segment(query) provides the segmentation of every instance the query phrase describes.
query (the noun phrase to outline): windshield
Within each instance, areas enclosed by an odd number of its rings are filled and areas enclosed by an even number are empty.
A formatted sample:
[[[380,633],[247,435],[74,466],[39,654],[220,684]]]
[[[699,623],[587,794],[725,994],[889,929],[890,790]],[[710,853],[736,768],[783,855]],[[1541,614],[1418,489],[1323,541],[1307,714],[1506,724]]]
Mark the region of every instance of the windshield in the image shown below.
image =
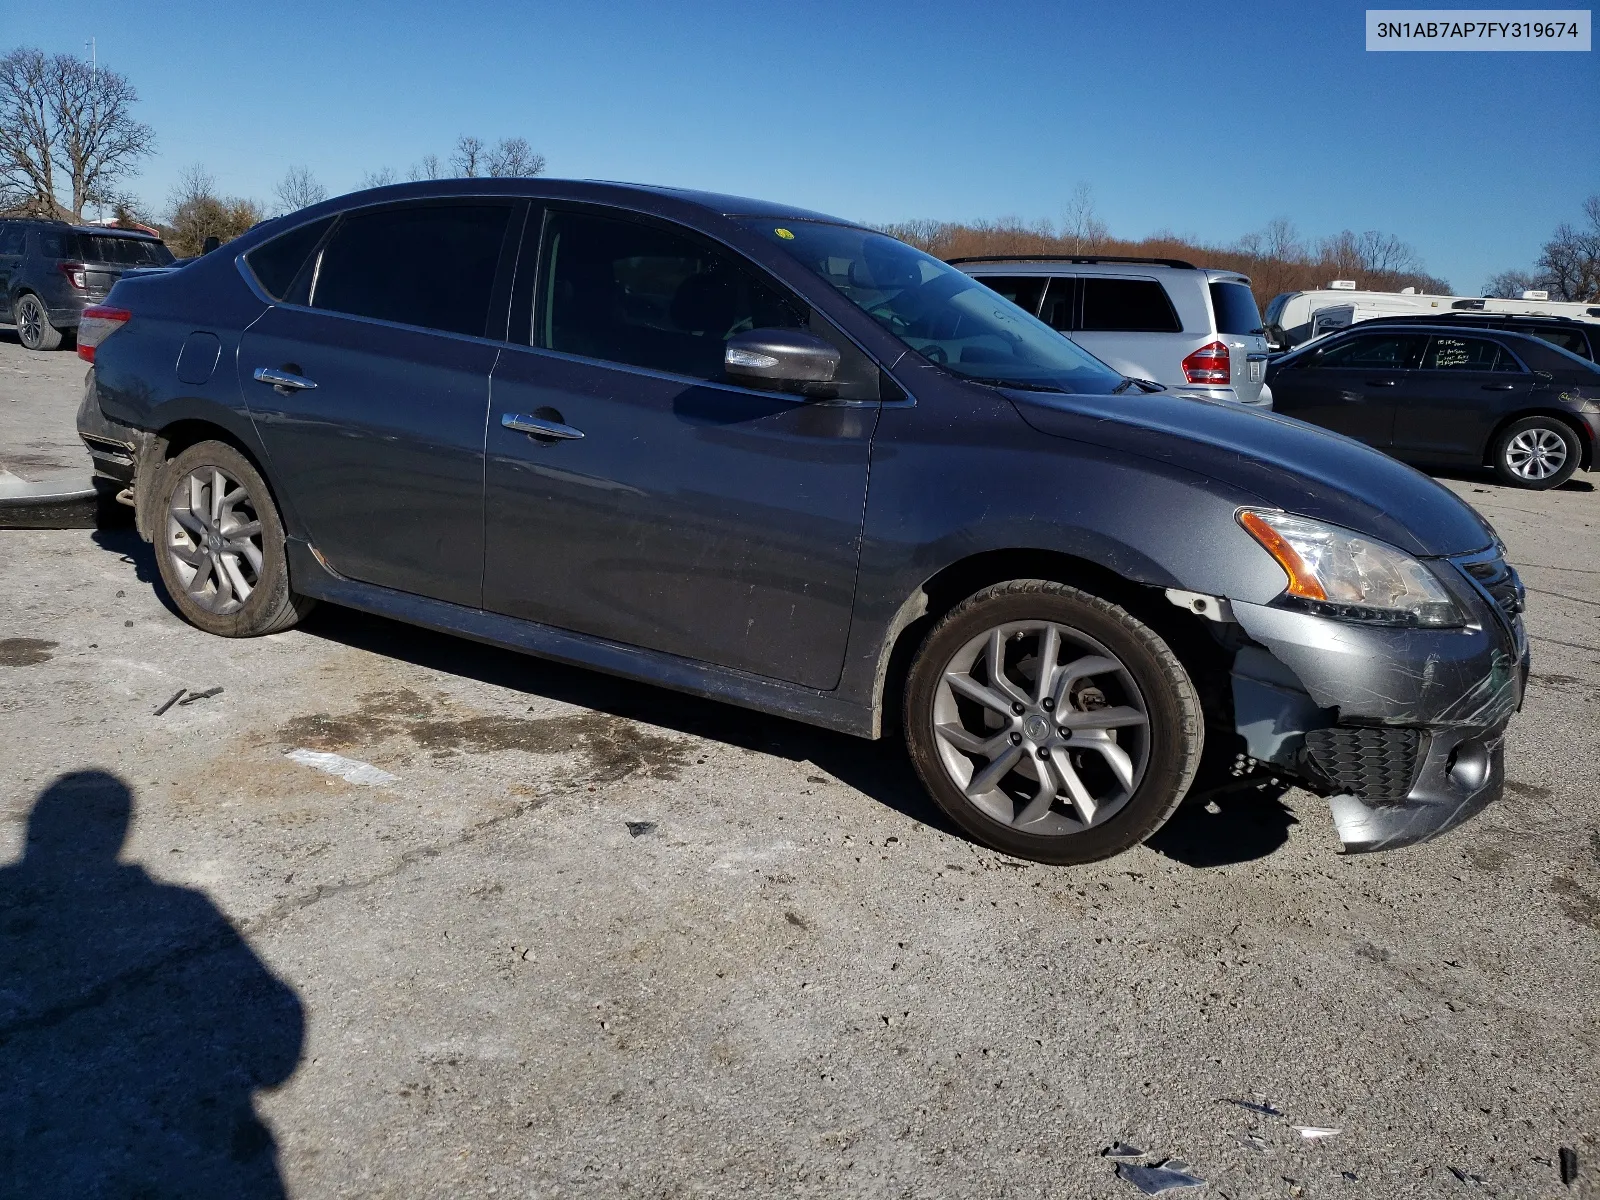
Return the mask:
[[[1078,393],[1109,394],[1123,382],[1123,377],[1059,333],[970,276],[894,238],[862,229],[810,221],[765,219],[748,221],[746,225],[814,272],[919,354],[960,377],[1001,386]]]
[[[175,258],[164,244],[154,239],[126,237],[112,235],[78,234],[79,256],[88,262],[135,267],[162,266],[172,263]]]

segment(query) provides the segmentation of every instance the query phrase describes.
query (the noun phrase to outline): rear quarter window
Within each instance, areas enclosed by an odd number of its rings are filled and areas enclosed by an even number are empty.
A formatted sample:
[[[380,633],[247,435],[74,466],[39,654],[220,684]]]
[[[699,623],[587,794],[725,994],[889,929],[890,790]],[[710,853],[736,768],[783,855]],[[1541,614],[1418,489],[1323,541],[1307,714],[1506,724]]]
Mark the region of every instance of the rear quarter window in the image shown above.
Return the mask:
[[[1109,332],[1150,332],[1173,333],[1182,331],[1182,324],[1164,288],[1155,280],[1126,279],[1085,276],[1081,281],[1083,292],[1081,328],[1086,331]]]
[[[1211,282],[1209,289],[1216,320],[1217,333],[1239,335],[1259,334],[1262,330],[1262,322],[1251,289],[1245,284],[1233,282]]]
[[[271,298],[304,304],[309,282],[305,280],[298,289],[295,282],[303,275],[302,268],[333,221],[332,217],[299,226],[268,241],[246,255],[246,262],[263,289]]]

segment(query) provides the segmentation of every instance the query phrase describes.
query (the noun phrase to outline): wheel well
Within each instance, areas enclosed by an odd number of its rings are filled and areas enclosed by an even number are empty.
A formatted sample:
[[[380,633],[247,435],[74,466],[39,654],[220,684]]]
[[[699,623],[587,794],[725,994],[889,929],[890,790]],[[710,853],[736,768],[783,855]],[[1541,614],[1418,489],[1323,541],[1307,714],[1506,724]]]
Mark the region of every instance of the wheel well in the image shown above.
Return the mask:
[[[1595,449],[1585,430],[1574,416],[1561,410],[1549,409],[1522,410],[1506,417],[1498,423],[1491,433],[1486,443],[1483,456],[1483,465],[1492,466],[1494,447],[1499,438],[1509,426],[1524,419],[1537,416],[1556,420],[1572,430],[1580,447],[1580,469],[1591,470],[1594,464],[1593,456]]]
[[[881,659],[875,707],[881,735],[898,731],[901,719],[901,701],[912,661],[926,634],[946,613],[983,588],[1012,579],[1044,579],[1077,587],[1119,605],[1160,634],[1189,671],[1209,714],[1224,702],[1231,713],[1231,692],[1221,697],[1217,689],[1227,690],[1229,658],[1207,629],[1208,621],[1170,603],[1159,587],[1133,582],[1094,562],[1063,553],[1032,549],[1007,549],[978,554],[949,565],[928,579],[907,604],[892,630],[893,644]]]
[[[135,474],[136,526],[147,541],[152,539],[155,526],[152,513],[148,511],[147,499],[151,496],[156,474],[164,464],[192,446],[207,441],[219,441],[232,447],[248,460],[266,484],[270,498],[283,518],[284,512],[270,477],[259,458],[245,442],[224,427],[205,420],[183,419],[167,425],[158,432],[139,456]]]

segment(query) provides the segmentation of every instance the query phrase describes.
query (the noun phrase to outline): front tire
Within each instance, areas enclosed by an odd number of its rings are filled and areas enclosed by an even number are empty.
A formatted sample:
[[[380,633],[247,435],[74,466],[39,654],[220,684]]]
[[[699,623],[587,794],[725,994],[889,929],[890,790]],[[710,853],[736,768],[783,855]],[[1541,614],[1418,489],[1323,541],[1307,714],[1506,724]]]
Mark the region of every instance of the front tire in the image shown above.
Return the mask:
[[[57,349],[63,341],[63,333],[51,323],[48,312],[39,297],[31,293],[25,293],[16,300],[13,311],[13,317],[20,342],[25,348],[36,351],[49,351]]]
[[[224,442],[206,441],[188,448],[166,464],[157,478],[157,506],[154,535],[159,570],[165,586],[185,618],[204,631],[226,637],[251,637],[274,633],[295,625],[315,603],[290,591],[282,523],[265,482],[244,454]]]
[[[1581,447],[1577,434],[1561,420],[1546,416],[1532,416],[1512,423],[1496,438],[1491,451],[1491,462],[1500,480],[1508,485],[1525,489],[1544,490],[1556,487],[1568,480],[1579,466]]]
[[[1015,580],[987,588],[955,607],[926,636],[909,673],[904,714],[905,733],[912,762],[929,793],[951,819],[977,840],[1016,857],[1052,864],[1086,863],[1114,855],[1145,841],[1166,822],[1186,794],[1201,758],[1204,730],[1199,697],[1184,667],[1157,633],[1122,608],[1087,592],[1046,580]]]

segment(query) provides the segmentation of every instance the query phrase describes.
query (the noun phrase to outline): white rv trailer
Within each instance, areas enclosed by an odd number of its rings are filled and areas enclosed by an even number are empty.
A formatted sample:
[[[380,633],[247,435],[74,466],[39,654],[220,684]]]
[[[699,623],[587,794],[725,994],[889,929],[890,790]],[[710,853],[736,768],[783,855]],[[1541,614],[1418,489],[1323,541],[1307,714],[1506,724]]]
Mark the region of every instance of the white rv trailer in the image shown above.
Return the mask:
[[[1423,319],[1432,314],[1460,311],[1557,316],[1600,323],[1600,305],[1549,301],[1542,293],[1528,292],[1520,300],[1430,295],[1409,288],[1397,293],[1356,290],[1354,281],[1335,280],[1325,289],[1278,294],[1268,305],[1264,319],[1267,326],[1282,329],[1287,349],[1365,320],[1381,317],[1412,316]]]

